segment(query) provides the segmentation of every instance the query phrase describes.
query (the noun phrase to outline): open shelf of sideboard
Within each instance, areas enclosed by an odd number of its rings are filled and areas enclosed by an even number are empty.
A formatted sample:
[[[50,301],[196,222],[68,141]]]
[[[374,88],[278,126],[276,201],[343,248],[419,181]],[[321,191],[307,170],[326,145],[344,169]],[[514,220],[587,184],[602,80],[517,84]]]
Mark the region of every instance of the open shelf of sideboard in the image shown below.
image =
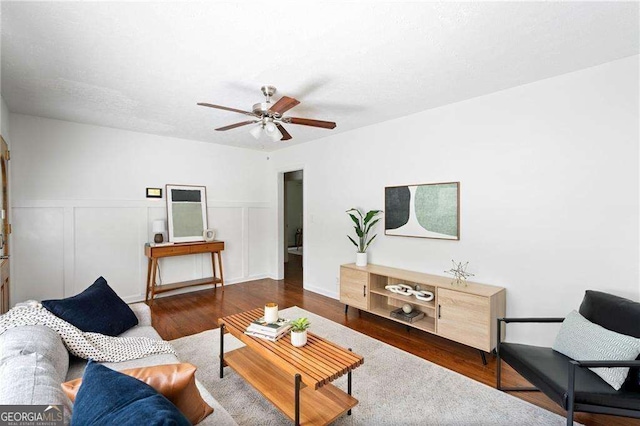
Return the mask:
[[[428,311],[421,311],[425,313],[425,317],[415,322],[410,323],[390,316],[390,312],[399,307],[387,304],[384,301],[374,302],[375,298],[372,298],[372,305],[376,305],[370,307],[369,312],[373,313],[377,315],[405,325],[419,329],[430,333],[435,334],[436,330],[435,319],[435,311],[430,312]]]

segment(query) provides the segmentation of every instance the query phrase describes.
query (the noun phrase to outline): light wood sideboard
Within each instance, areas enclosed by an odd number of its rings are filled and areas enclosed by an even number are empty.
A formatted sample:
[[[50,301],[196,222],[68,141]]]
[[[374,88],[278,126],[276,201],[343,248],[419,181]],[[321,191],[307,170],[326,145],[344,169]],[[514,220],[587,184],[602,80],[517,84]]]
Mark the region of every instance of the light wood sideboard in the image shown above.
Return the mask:
[[[497,317],[504,317],[506,309],[506,290],[501,287],[471,282],[467,282],[467,286],[452,285],[453,278],[422,273],[371,264],[363,267],[347,264],[340,267],[340,301],[346,305],[345,312],[351,306],[435,335],[479,349],[485,362],[484,352],[491,352],[497,345]],[[401,283],[413,286],[419,285],[421,289],[432,292],[435,296],[432,301],[421,301],[412,296],[400,295],[385,289],[387,285]],[[423,319],[411,323],[391,317],[390,312],[407,303],[426,314]]]

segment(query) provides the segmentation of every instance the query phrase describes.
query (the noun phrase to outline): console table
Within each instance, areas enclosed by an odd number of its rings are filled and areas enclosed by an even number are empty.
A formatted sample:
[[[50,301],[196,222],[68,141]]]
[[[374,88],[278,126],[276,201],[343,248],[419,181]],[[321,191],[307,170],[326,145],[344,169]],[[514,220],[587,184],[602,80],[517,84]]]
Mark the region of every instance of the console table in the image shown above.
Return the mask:
[[[187,287],[213,284],[216,289],[219,282],[224,292],[223,270],[221,253],[224,249],[224,241],[213,241],[211,242],[202,242],[180,243],[176,244],[155,246],[148,243],[145,246],[145,255],[148,259],[148,265],[145,301],[152,305],[156,294],[167,292]],[[156,286],[156,272],[158,268],[158,262],[160,258],[167,257],[201,254],[203,253],[211,253],[212,268],[213,276],[211,277]],[[219,278],[216,272],[216,257],[219,271]]]

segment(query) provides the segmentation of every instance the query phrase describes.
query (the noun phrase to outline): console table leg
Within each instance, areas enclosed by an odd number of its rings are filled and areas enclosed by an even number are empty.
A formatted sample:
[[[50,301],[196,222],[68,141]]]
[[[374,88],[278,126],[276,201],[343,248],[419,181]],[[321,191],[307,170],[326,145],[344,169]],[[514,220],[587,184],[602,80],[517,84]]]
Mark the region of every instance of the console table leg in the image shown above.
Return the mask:
[[[152,262],[151,258],[148,258],[148,263],[147,278],[146,285],[145,302],[148,302],[149,298],[150,287],[150,283],[152,267]]]
[[[149,305],[152,306],[154,301],[155,296],[156,278],[156,274],[158,266],[158,259],[156,258],[152,258],[151,268],[150,287],[150,301]]]
[[[212,272],[212,275],[214,283],[214,290],[218,289],[217,288],[217,283],[215,283],[217,277],[216,270],[215,253],[211,251]]]
[[[345,305],[345,316],[348,312],[348,310],[349,306],[347,305]]]
[[[348,391],[348,395],[352,395],[352,372],[349,368],[347,382]],[[347,413],[347,415],[351,416],[351,409],[349,409]],[[347,349],[351,352],[352,352],[352,349],[350,348]]]
[[[300,389],[301,375],[296,373],[295,378],[295,426],[299,426],[300,424]]]
[[[220,360],[220,375],[219,373],[220,378],[223,378],[224,374],[224,332],[225,326],[223,323],[220,327],[220,352],[219,356]]]
[[[219,271],[221,283],[221,287],[224,292],[224,286],[223,267],[222,260],[220,251],[217,251],[216,254],[217,255]]]

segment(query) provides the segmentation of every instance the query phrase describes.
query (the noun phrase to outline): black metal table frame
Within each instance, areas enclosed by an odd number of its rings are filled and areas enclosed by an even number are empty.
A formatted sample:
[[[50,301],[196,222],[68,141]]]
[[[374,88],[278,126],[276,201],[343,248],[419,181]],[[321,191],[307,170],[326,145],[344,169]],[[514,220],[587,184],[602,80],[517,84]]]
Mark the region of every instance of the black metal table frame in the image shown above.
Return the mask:
[[[300,398],[301,378],[301,374],[295,374],[294,378],[295,396],[295,413],[294,426],[300,426]],[[220,372],[219,376],[222,380],[224,376],[224,342],[225,324],[221,324],[220,329]],[[347,378],[347,391],[348,395],[352,396],[352,370],[349,368]],[[351,409],[349,409],[346,414],[351,416],[352,412]],[[350,347],[348,350],[353,351]]]

